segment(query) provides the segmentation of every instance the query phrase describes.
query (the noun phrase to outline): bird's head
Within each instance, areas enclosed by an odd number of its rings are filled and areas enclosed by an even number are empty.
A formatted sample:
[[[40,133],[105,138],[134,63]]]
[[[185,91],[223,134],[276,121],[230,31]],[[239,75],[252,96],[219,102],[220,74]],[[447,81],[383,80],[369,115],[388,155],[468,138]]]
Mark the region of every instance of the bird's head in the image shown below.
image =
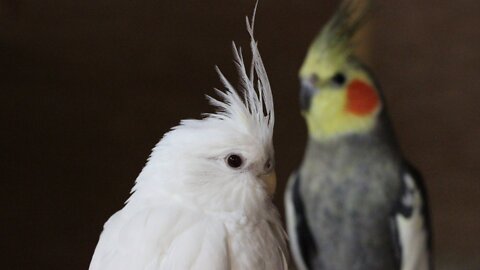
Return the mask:
[[[345,0],[311,45],[300,71],[299,75],[301,83],[300,99],[302,112],[306,120],[310,136],[314,139],[322,141],[332,139],[347,134],[366,133],[375,126],[382,103],[378,90],[371,75],[361,63],[354,57],[352,39],[356,32],[363,23],[370,8],[370,1],[365,6],[362,1],[352,0]]]
[[[217,68],[217,71],[226,90],[216,90],[219,98],[207,97],[211,104],[218,108],[217,112],[208,114],[201,120],[184,120],[161,140],[154,149],[147,165],[139,178],[145,182],[158,182],[163,189],[192,199],[195,203],[211,210],[234,210],[239,208],[254,207],[259,201],[268,201],[273,194],[276,186],[274,151],[272,142],[274,122],[274,114],[273,99],[268,78],[258,51],[256,42],[253,38],[253,29],[247,21],[248,30],[251,36],[252,64],[250,72],[246,69],[241,50],[233,44],[234,57],[240,78],[240,91],[236,90]],[[141,185],[140,180],[136,183]]]

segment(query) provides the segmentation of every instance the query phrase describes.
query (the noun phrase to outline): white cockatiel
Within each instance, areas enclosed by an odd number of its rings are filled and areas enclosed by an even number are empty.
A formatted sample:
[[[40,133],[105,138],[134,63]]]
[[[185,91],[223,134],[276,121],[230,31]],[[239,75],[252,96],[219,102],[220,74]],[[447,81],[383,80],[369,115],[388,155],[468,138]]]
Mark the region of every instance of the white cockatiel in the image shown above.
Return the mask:
[[[221,99],[207,98],[219,110],[199,120],[184,120],[164,136],[153,150],[146,165],[136,180],[132,193],[125,206],[107,221],[90,264],[90,270],[176,270],[197,269],[201,270],[252,269],[287,270],[287,252],[285,236],[277,211],[271,200],[275,188],[274,155],[272,140],[274,121],[273,100],[269,82],[253,34],[253,25],[247,20],[247,28],[251,38],[252,62],[251,70],[247,73],[241,51],[233,44],[235,61],[239,72],[241,89],[244,95],[239,95],[218,69],[219,76],[226,88],[224,92],[217,90]]]

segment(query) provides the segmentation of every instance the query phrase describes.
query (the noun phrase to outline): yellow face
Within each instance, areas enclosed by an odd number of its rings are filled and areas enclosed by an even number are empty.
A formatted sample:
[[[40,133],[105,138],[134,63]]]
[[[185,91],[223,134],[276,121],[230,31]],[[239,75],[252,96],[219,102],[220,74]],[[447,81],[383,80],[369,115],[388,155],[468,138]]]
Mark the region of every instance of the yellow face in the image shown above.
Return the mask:
[[[365,133],[371,130],[375,125],[378,113],[381,107],[381,102],[373,82],[367,72],[358,65],[350,62],[337,62],[333,65],[321,65],[322,61],[306,61],[300,72],[300,76],[302,84],[301,96],[302,112],[306,120],[310,136],[316,140],[323,141],[334,139],[342,135],[356,133]]]

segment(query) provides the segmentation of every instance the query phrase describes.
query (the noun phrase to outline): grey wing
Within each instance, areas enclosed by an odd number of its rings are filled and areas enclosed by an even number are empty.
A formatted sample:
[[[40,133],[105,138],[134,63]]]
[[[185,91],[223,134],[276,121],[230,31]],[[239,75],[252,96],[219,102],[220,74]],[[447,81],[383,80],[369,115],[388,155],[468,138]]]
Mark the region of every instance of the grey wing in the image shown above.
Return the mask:
[[[308,219],[305,213],[305,208],[303,199],[301,195],[300,188],[301,183],[299,174],[295,172],[292,175],[289,180],[287,189],[285,195],[285,203],[287,224],[287,228],[292,255],[298,270],[312,269],[312,264],[317,252],[314,239],[308,223]]]
[[[412,167],[407,165],[405,170],[401,173],[402,181],[401,193],[393,210],[391,218],[391,224],[399,269],[404,270],[423,270],[432,269],[430,256],[431,250],[431,233],[427,198],[425,189],[420,174]]]

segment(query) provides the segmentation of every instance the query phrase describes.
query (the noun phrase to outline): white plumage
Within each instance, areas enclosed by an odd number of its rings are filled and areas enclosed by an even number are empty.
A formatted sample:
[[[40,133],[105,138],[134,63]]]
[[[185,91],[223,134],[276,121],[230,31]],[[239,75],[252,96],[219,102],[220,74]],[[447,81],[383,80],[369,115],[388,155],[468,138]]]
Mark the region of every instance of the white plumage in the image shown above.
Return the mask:
[[[410,174],[405,174],[403,180],[405,184],[406,188],[405,194],[402,198],[402,203],[411,210],[411,214],[409,216],[405,216],[399,213],[395,215],[395,219],[401,253],[401,270],[424,270],[429,269],[428,236],[426,229],[425,218],[422,212],[425,203],[414,180]]]
[[[273,100],[269,82],[253,34],[253,27],[247,19],[247,28],[251,37],[252,63],[251,71],[247,74],[241,50],[233,44],[235,60],[240,77],[240,84],[244,95],[243,99],[218,70],[226,91],[217,91],[221,99],[209,98],[210,102],[219,109],[216,113],[208,114],[204,119],[183,121],[164,136],[154,149],[146,165],[136,180],[131,196],[124,207],[110,218],[105,225],[91,263],[89,270],[99,270],[222,269],[269,269],[276,270],[287,269],[285,237],[278,214],[271,201],[271,182],[261,180],[273,173],[273,149],[272,140],[274,120]],[[233,155],[241,158],[241,166],[234,168],[229,165],[228,158]]]

